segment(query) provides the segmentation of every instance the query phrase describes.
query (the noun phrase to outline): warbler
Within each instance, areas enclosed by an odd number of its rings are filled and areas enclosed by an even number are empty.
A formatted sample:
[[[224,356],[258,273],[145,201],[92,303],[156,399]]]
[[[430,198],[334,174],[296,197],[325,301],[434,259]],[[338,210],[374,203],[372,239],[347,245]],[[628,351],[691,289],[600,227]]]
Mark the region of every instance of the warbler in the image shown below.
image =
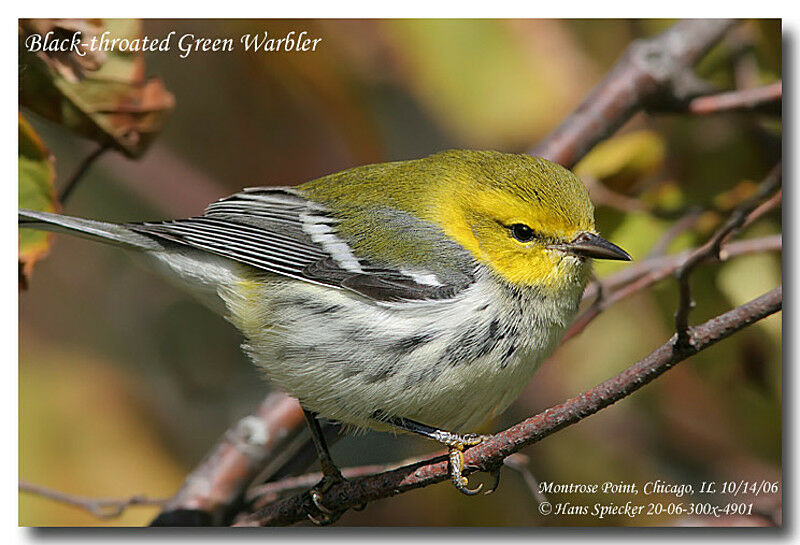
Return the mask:
[[[463,450],[483,439],[469,432],[510,405],[558,343],[575,314],[590,273],[591,259],[631,260],[627,252],[596,234],[593,207],[584,184],[570,171],[544,159],[492,151],[453,150],[415,160],[359,166],[294,187],[255,187],[210,204],[201,216],[171,221],[115,224],[20,209],[20,226],[69,232],[143,253],[156,267],[225,315],[247,338],[243,348],[271,382],[298,399],[305,410],[325,477],[311,492],[313,501],[325,512],[321,494],[342,477],[331,460],[315,417],[319,415],[355,428],[404,429],[438,440],[449,447],[452,481],[461,492],[473,494],[463,473]]]

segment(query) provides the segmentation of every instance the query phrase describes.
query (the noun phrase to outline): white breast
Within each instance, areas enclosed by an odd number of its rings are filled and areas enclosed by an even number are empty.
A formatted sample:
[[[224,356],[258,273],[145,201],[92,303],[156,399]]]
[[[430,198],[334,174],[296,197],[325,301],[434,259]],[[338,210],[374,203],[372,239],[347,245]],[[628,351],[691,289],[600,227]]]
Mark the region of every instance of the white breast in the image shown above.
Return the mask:
[[[328,418],[359,427],[382,428],[371,419],[377,414],[404,417],[454,432],[471,431],[495,412],[504,410],[520,393],[539,365],[555,347],[576,310],[581,289],[578,285],[571,294],[547,295],[533,289],[515,290],[495,279],[489,272],[481,271],[477,282],[452,299],[379,305],[347,292],[265,275],[256,281],[244,281],[220,292],[228,306],[231,321],[249,338],[245,347],[257,365],[263,368],[269,380],[301,400],[304,406]]]

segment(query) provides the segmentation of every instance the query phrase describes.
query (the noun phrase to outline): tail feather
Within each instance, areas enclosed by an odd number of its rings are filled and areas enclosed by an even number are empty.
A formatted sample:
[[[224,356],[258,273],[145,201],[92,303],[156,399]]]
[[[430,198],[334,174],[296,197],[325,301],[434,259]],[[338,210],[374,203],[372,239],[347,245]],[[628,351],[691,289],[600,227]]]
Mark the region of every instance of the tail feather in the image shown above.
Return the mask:
[[[125,247],[146,250],[152,250],[160,248],[159,243],[150,238],[135,232],[122,225],[32,210],[20,209],[18,215],[19,227],[66,233]]]

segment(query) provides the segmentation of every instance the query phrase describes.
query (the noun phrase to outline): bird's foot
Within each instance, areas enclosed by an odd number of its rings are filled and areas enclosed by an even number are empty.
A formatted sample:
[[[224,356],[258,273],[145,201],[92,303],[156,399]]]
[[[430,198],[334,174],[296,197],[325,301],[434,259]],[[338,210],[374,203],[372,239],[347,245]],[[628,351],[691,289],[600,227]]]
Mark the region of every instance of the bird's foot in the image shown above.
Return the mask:
[[[449,450],[450,472],[452,481],[456,489],[468,496],[479,494],[483,487],[482,483],[475,489],[468,488],[468,479],[463,475],[464,463],[464,458],[463,453],[466,448],[477,445],[486,440],[488,436],[473,434],[458,435],[441,430],[437,430],[435,439],[447,446]]]
[[[476,495],[482,490],[482,484],[475,489],[468,488],[468,479],[463,475],[464,467],[464,452],[467,448],[477,445],[491,437],[486,435],[470,434],[459,435],[448,431],[435,428],[407,418],[390,417],[383,419],[394,426],[406,431],[418,434],[437,441],[447,446],[449,450],[450,472],[452,481],[457,490],[466,495]],[[496,479],[493,486],[486,494],[494,492],[499,484],[499,469],[490,471]]]
[[[321,515],[316,516],[309,513],[307,516],[315,525],[324,526],[332,524],[337,521],[346,510],[332,510],[325,506],[323,502],[323,495],[335,485],[347,481],[336,468],[336,472],[326,473],[316,486],[310,489],[309,494],[312,502]]]
[[[334,468],[335,472],[326,473],[324,477],[309,491],[310,499],[321,515],[316,516],[309,513],[307,516],[315,525],[326,526],[335,523],[347,509],[333,510],[324,505],[323,500],[323,495],[335,485],[343,483],[347,481],[338,469]],[[360,511],[365,508],[366,504],[361,504],[353,507],[353,510]]]

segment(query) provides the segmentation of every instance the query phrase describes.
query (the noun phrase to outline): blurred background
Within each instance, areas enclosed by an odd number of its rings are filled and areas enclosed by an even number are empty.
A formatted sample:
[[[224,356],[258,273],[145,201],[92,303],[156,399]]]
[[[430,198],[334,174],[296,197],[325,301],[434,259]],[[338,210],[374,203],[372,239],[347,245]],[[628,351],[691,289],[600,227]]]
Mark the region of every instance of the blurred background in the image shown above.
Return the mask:
[[[359,164],[421,157],[448,147],[524,151],[544,137],[578,105],[633,40],[663,31],[671,21],[611,20],[323,20],[238,21],[144,20],[141,33],[233,37],[267,30],[272,37],[303,29],[323,40],[314,53],[195,53],[182,60],[176,52],[144,54],[144,71],[174,96],[174,108],[150,147],[135,160],[111,149],[98,159],[63,205],[63,213],[113,221],[151,220],[199,214],[206,203],[252,185],[292,185]],[[227,427],[253,409],[269,389],[239,350],[240,336],[228,323],[142,267],[118,249],[59,235],[19,296],[20,479],[73,494],[95,497],[169,497]],[[623,401],[526,449],[530,469],[539,481],[592,483],[664,481],[696,484],[704,481],[781,480],[781,315],[777,314],[698,355]],[[648,205],[638,212],[597,204],[599,232],[641,260],[689,205],[705,208],[695,226],[670,243],[669,253],[704,243],[731,206],[748,195],[781,156],[781,117],[738,113],[706,116],[639,114],[575,168],[581,176]],[[592,386],[625,368],[671,337],[677,290],[669,279],[610,308],[550,358],[511,409],[486,425],[485,432],[500,430]],[[464,497],[444,483],[371,504],[362,512],[347,512],[339,525],[642,525],[686,523],[682,517],[543,517],[521,475],[505,468],[500,489],[491,496]],[[736,28],[698,66],[700,76],[724,89],[755,87],[781,78],[781,22],[749,21]],[[763,253],[701,267],[693,276],[695,324],[754,298],[781,283],[781,254]],[[425,439],[372,433],[338,441],[332,456],[343,467],[396,461],[438,449]],[[19,495],[21,525],[147,525],[158,508],[131,508],[117,519],[100,520],[83,511],[28,494]],[[21,111],[55,159],[55,187],[62,186],[97,145],[30,109]],[[781,232],[779,209],[745,231],[744,238]],[[773,514],[780,504],[780,495],[748,499],[763,513]],[[596,268],[601,277],[626,265],[602,264]],[[553,494],[549,501],[575,501],[575,496]],[[600,495],[580,497],[587,503],[608,501]]]

